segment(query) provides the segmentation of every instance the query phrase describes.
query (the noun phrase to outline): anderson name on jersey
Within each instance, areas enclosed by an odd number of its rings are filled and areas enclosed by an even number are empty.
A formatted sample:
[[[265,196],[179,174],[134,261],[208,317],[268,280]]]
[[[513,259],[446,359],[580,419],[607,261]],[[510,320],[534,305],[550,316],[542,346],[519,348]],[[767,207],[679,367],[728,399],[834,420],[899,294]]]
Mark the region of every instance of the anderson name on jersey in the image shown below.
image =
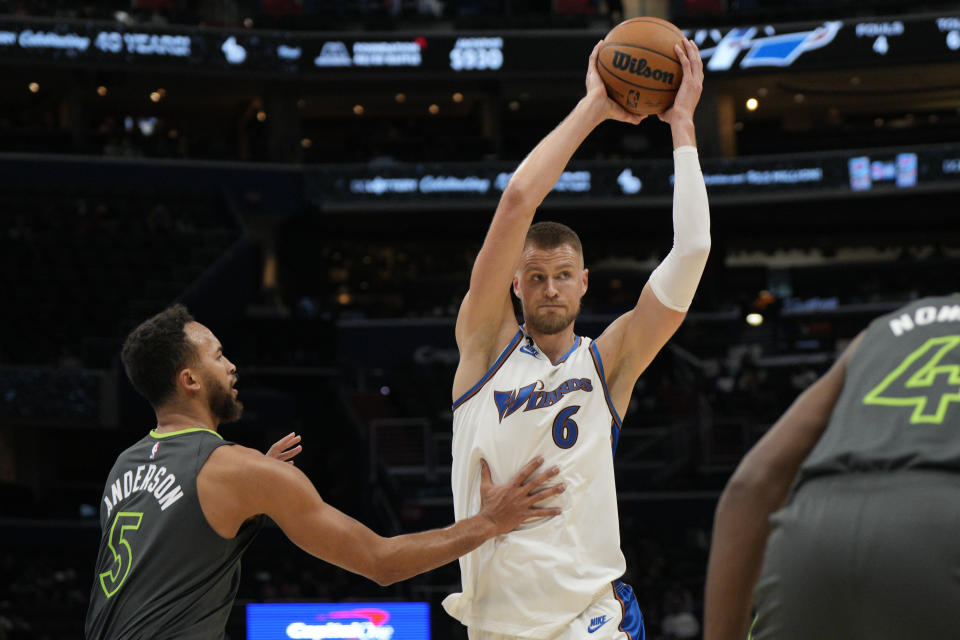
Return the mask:
[[[148,464],[125,470],[121,473],[117,472],[115,478],[111,478],[104,493],[103,500],[106,511],[104,517],[108,518],[118,503],[128,498],[135,492],[144,491],[150,492],[157,501],[161,511],[165,511],[170,506],[183,497],[182,487],[177,482],[176,476],[168,471],[164,465]]]

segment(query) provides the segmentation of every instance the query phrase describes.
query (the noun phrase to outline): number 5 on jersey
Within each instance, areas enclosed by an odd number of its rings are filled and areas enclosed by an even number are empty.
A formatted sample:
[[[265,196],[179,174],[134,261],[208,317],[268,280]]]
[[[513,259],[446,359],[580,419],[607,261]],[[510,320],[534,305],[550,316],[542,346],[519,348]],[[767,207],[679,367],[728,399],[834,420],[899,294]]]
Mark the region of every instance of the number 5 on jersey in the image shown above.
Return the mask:
[[[135,531],[140,528],[143,514],[142,512],[118,512],[111,526],[108,541],[108,547],[113,555],[113,565],[110,569],[99,574],[100,584],[107,598],[114,596],[123,584],[129,573],[132,564],[133,556],[129,543],[125,536],[128,531]]]

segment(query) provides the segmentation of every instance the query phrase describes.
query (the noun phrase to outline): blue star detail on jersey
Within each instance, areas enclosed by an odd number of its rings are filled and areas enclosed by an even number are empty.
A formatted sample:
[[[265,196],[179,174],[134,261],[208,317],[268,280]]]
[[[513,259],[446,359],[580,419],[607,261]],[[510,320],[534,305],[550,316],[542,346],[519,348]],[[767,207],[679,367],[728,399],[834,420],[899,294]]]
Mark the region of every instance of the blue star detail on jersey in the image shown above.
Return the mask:
[[[593,388],[591,378],[572,378],[560,384],[556,389],[548,392],[535,390],[538,385],[543,388],[543,382],[539,380],[516,390],[508,391],[494,391],[494,401],[497,407],[500,421],[514,413],[525,404],[524,412],[551,406],[558,402],[566,395],[578,391],[592,392]]]
[[[591,619],[590,623],[587,628],[588,632],[592,634],[600,628],[607,622],[610,620],[609,616],[603,615],[604,616],[595,617]]]

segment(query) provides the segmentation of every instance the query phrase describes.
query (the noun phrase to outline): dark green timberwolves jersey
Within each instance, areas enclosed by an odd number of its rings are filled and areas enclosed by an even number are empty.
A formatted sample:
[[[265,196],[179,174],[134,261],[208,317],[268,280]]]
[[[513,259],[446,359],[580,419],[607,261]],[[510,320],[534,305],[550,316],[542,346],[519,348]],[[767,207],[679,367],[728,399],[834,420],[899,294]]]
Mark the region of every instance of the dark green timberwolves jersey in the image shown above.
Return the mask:
[[[260,527],[262,518],[246,523],[234,539],[223,539],[209,525],[201,509],[197,494],[196,479],[201,468],[215,448],[231,444],[207,429],[192,429],[166,434],[150,434],[119,455],[109,475],[100,506],[102,535],[86,623],[87,640],[179,639],[183,640],[221,638],[237,591],[240,575],[240,558]]]
[[[960,295],[921,299],[872,322],[848,365],[843,389],[824,434],[801,468],[800,481],[827,474],[920,469],[960,472]]]

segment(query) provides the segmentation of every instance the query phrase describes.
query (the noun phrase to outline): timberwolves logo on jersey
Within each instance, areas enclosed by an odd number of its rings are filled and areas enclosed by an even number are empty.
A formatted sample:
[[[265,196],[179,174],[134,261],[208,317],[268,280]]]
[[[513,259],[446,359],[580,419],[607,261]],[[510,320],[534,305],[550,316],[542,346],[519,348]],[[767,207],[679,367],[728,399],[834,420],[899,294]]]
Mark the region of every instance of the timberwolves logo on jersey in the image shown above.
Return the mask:
[[[591,380],[587,378],[572,378],[560,384],[556,389],[548,392],[543,390],[544,385],[541,380],[511,391],[494,391],[493,398],[497,408],[500,421],[514,413],[522,406],[526,405],[523,410],[527,411],[549,407],[557,403],[566,395],[578,391],[592,392],[593,388]]]

